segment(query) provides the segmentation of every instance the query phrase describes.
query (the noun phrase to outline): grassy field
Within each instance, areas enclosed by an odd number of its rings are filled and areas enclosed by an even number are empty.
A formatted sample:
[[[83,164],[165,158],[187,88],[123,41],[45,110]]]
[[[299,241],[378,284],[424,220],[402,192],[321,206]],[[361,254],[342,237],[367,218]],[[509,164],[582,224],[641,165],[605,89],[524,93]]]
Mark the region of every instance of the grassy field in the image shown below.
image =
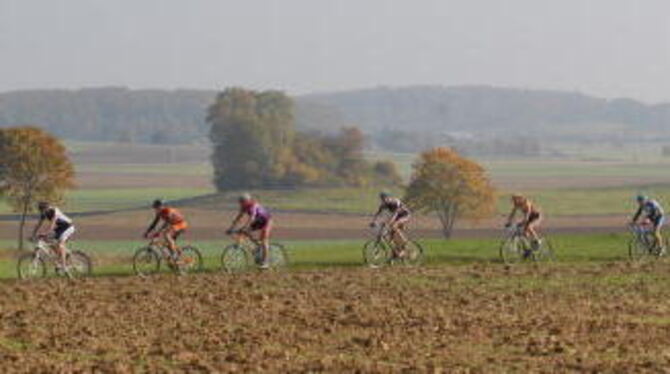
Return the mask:
[[[566,264],[580,264],[598,262],[620,261],[627,259],[627,236],[622,234],[604,234],[600,235],[564,235],[553,237],[552,240],[559,262]],[[332,240],[330,241],[292,241],[283,243],[289,248],[292,267],[296,269],[313,269],[329,267],[357,267],[362,265],[361,249],[363,240]],[[498,252],[499,241],[495,239],[465,239],[452,241],[436,240],[426,240],[422,241],[426,256],[426,265],[461,265],[481,263],[499,263]],[[135,250],[143,245],[143,241],[79,241],[72,244],[73,248],[84,250],[92,255],[98,264],[95,274],[102,275],[131,274],[130,260]],[[205,258],[205,267],[210,270],[216,270],[220,267],[219,257],[223,247],[229,243],[225,241],[200,241],[191,243],[199,248]],[[0,261],[0,278],[10,278],[15,277],[14,259]],[[0,246],[10,247],[14,243],[7,241],[0,241]]]

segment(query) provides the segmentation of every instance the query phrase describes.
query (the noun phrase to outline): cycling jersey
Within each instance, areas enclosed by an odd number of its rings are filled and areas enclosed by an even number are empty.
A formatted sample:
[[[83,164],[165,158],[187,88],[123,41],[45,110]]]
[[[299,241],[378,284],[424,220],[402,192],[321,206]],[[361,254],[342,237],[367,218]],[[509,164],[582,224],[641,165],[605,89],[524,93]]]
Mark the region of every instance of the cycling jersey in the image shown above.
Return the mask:
[[[647,200],[640,209],[640,214],[644,214],[648,218],[653,221],[659,218],[664,216],[664,211],[660,204],[655,200]]]
[[[241,207],[241,212],[246,214],[251,217],[250,229],[253,231],[264,229],[267,228],[271,218],[271,215],[269,211],[261,205],[255,201],[251,201]]]
[[[40,220],[47,220],[55,222],[54,229],[54,235],[56,240],[61,241],[67,241],[74,232],[74,228],[73,221],[58,208],[56,207],[50,207],[40,214]]]
[[[164,207],[158,212],[158,216],[163,220],[169,224],[174,226],[184,224],[185,220],[184,216],[176,209],[169,207]]]
[[[409,215],[410,211],[399,199],[395,198],[390,198],[382,204],[380,210],[387,210],[395,215],[397,212],[397,216],[405,216]]]

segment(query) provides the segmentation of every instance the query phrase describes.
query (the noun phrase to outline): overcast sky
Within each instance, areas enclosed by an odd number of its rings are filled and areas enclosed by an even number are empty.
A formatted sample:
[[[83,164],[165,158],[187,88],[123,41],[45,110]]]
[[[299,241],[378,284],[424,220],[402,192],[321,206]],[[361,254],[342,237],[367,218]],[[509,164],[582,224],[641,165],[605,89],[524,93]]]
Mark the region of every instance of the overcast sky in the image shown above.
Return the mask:
[[[73,88],[108,85],[138,88],[199,88],[218,89],[230,85],[283,89],[293,93],[337,90],[385,85],[437,84],[446,85],[479,84],[525,88],[563,89],[608,97],[632,97],[649,102],[670,101],[670,0],[39,0],[0,0],[0,91],[33,88]]]

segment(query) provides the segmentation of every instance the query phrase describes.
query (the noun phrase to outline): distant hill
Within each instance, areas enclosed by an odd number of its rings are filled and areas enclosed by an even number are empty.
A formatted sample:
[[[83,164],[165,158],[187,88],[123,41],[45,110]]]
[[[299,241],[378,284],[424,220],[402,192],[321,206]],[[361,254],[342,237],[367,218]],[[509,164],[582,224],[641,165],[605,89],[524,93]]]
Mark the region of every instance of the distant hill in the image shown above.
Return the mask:
[[[472,86],[458,87],[416,86],[400,88],[381,88],[302,96],[301,101],[317,106],[327,107],[339,114],[344,121],[357,124],[370,133],[386,130],[403,130],[417,133],[492,134],[504,135],[515,134],[561,137],[582,137],[596,134],[601,137],[616,136],[646,136],[655,137],[660,133],[668,133],[670,122],[670,104],[648,105],[629,99],[606,100],[577,93]]]
[[[623,140],[628,139],[649,140],[670,135],[670,104],[648,105],[629,99],[606,100],[576,93],[472,86],[461,87],[415,86],[400,88],[379,88],[331,93],[303,95],[296,98],[296,120],[298,128],[322,131],[333,131],[344,125],[357,125],[377,140],[386,138],[393,139],[411,134],[431,140],[464,136],[506,136],[520,134],[525,136],[572,140],[594,139]],[[208,128],[205,122],[206,109],[214,99],[217,92],[200,90],[131,90],[123,88],[93,88],[78,90],[46,90],[22,91],[0,94],[0,127],[21,124],[37,124],[62,137],[79,140],[128,141],[156,143],[189,143],[204,141]]]

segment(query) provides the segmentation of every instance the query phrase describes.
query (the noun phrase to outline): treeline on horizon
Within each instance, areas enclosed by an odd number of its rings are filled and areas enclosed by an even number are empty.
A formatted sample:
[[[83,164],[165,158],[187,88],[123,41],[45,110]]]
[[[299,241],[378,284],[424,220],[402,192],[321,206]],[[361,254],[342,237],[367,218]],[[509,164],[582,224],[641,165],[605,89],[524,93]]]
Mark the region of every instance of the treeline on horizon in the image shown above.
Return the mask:
[[[484,87],[456,87],[417,86],[402,88],[382,88],[300,96],[295,98],[295,125],[300,130],[332,135],[344,127],[358,126],[366,136],[370,147],[388,150],[413,152],[432,146],[457,143],[463,148],[483,149],[532,154],[539,148],[538,140],[594,141],[663,140],[669,138],[670,104],[647,105],[631,99],[606,100],[576,93]],[[209,129],[206,119],[208,107],[215,101],[218,92],[202,90],[133,90],[112,87],[75,90],[41,90],[0,93],[0,127],[30,124],[38,125],[63,138],[77,140],[135,142],[161,144],[182,144],[206,142]]]

